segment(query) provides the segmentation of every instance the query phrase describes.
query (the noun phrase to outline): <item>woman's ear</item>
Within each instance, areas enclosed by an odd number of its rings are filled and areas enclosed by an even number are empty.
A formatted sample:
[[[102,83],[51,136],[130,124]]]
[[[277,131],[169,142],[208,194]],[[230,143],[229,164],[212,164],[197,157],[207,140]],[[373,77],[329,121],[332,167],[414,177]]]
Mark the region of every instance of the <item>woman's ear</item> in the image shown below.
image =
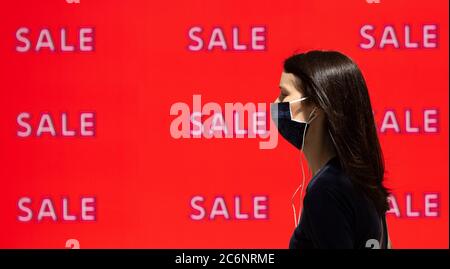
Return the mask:
[[[315,105],[312,111],[312,115],[315,117],[319,117],[318,116],[322,115],[323,112],[320,107],[316,106]]]
[[[311,111],[308,117],[308,123],[312,122],[318,115],[317,110],[319,109],[315,106],[314,106]]]

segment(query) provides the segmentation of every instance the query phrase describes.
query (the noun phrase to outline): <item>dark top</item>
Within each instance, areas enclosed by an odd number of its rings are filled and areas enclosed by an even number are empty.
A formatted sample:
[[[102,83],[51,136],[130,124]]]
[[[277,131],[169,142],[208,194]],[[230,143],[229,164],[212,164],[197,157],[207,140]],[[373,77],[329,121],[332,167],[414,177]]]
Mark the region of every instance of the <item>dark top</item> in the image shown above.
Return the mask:
[[[339,159],[335,157],[327,162],[324,166],[311,180],[307,187],[305,196],[303,202],[303,207],[299,224],[294,231],[289,244],[289,249],[308,249],[312,248],[329,249],[345,248],[349,249],[370,248],[386,248],[387,244],[387,236],[385,218],[384,214],[380,217],[372,201],[367,197],[363,191],[352,184],[349,177],[344,174],[339,163]]]

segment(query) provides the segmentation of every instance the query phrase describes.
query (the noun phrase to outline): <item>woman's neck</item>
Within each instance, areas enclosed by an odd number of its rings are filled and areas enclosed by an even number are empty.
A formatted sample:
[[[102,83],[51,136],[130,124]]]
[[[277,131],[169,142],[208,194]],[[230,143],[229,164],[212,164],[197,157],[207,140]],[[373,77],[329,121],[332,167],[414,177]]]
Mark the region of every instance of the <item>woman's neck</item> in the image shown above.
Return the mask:
[[[311,168],[313,176],[317,174],[322,167],[331,159],[336,156],[336,153],[333,144],[329,135],[325,135],[320,139],[314,139],[308,142],[310,143],[305,144],[304,153],[306,158],[308,162],[308,166]]]

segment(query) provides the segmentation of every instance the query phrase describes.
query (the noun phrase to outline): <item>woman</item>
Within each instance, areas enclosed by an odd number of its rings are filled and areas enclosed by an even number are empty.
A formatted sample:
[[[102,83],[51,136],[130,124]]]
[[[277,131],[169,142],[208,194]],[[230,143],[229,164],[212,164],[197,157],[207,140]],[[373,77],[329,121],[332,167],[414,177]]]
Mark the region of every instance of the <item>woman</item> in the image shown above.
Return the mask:
[[[273,120],[277,125],[279,133],[288,141],[303,152],[312,173],[312,179],[308,184],[303,202],[303,207],[298,225],[294,206],[295,229],[288,248],[389,248],[385,216],[388,207],[387,198],[390,192],[383,186],[384,166],[382,152],[378,138],[370,100],[366,84],[361,72],[355,63],[343,54],[333,51],[311,51],[294,55],[285,60],[280,83],[280,94],[271,109]]]

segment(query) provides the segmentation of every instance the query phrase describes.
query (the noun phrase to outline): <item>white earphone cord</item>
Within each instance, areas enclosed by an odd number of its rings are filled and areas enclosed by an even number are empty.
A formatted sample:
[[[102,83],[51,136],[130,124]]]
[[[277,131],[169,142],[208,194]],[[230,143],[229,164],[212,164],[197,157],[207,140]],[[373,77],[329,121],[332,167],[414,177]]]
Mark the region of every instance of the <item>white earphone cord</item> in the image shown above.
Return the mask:
[[[300,159],[302,174],[302,182],[296,190],[293,195],[291,199],[292,209],[293,207],[294,219],[294,223],[295,227],[297,227],[300,221],[302,205],[303,203],[303,193],[305,180],[305,176],[303,164],[302,157],[303,154],[301,153]],[[297,193],[300,188],[301,188],[300,197],[299,214],[297,218],[297,216],[295,208],[294,201],[293,202],[296,193]],[[306,138],[306,131],[308,126],[307,125],[304,129],[304,130],[301,149],[304,151],[304,147]],[[316,117],[314,116],[313,118],[308,120],[308,124]],[[314,109],[311,113],[311,114],[315,112],[316,108],[314,108]],[[309,173],[312,174],[312,173],[313,172]]]

